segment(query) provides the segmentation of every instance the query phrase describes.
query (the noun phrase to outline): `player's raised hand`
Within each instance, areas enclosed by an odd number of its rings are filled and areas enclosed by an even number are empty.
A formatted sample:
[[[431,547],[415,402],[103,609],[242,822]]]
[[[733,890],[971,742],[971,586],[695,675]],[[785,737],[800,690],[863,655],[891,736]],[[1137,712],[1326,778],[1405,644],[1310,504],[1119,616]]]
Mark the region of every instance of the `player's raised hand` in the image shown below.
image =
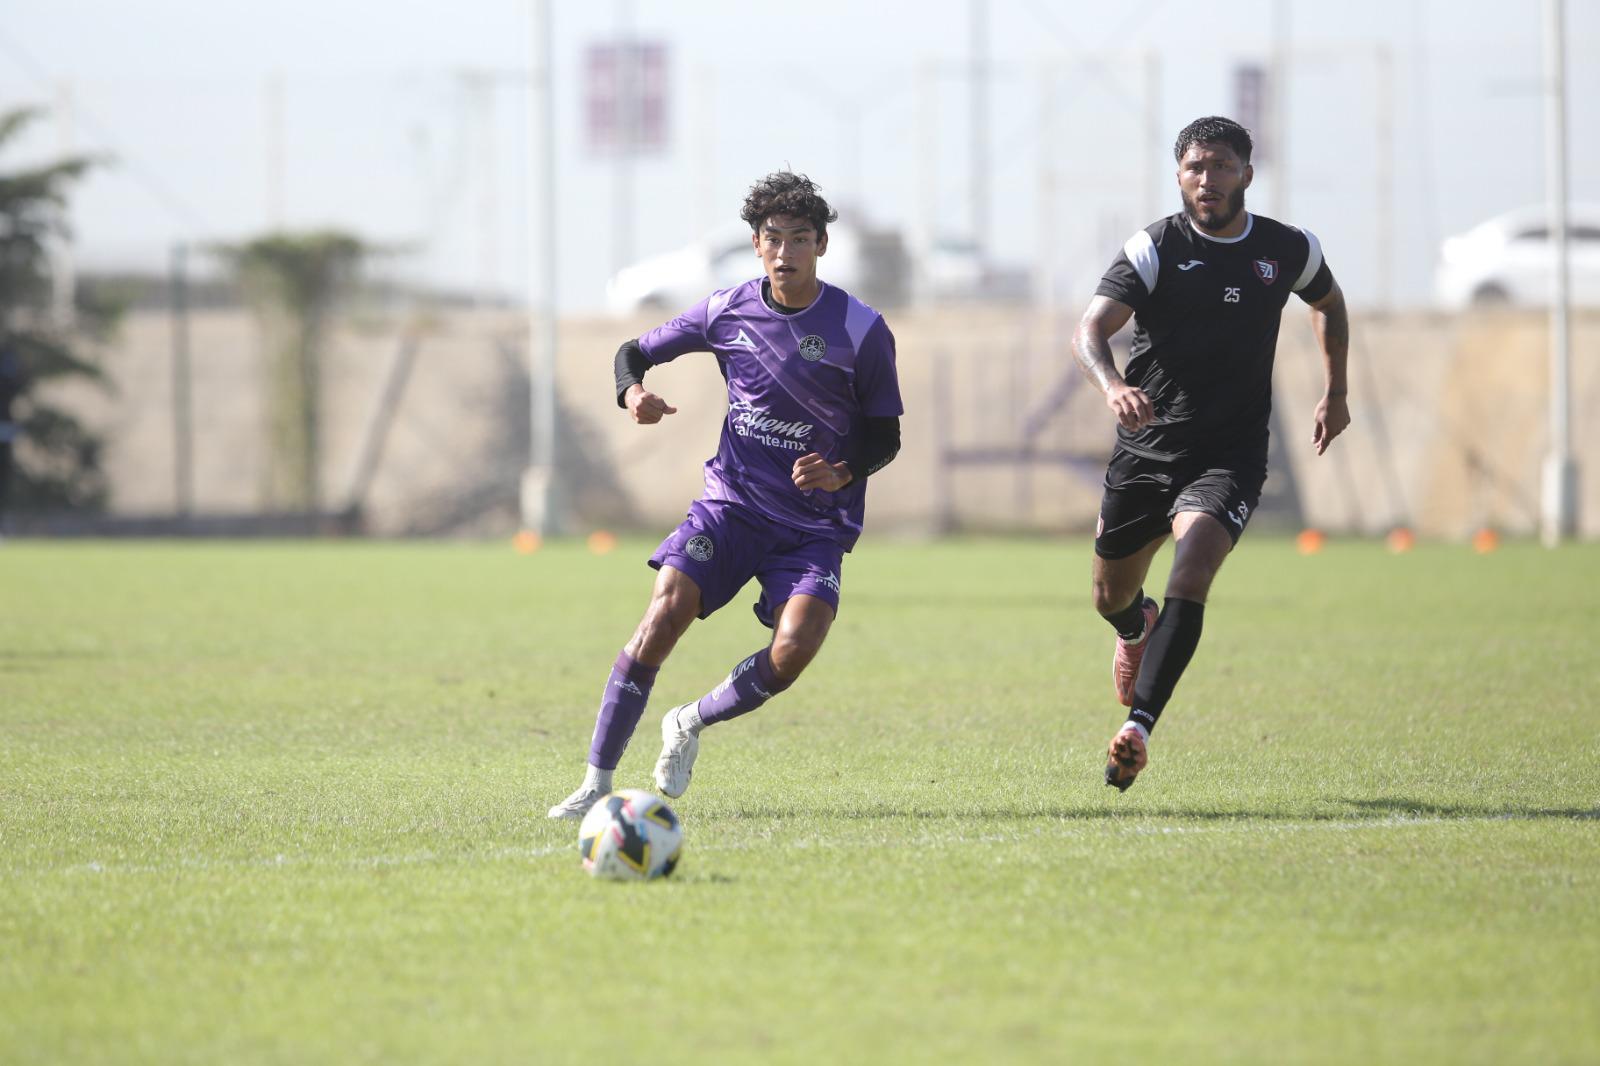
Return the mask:
[[[795,461],[792,470],[792,480],[796,487],[803,491],[819,489],[831,492],[841,489],[854,479],[846,463],[830,463],[820,454],[808,453]]]
[[[629,388],[624,398],[630,414],[637,424],[654,424],[660,421],[663,416],[676,413],[677,409],[655,394],[648,391],[642,385],[636,384]]]
[[[1121,427],[1131,432],[1139,430],[1151,423],[1154,417],[1153,407],[1147,395],[1140,389],[1119,381],[1110,384],[1105,391],[1106,404],[1116,416]]]
[[[1315,409],[1314,416],[1313,442],[1317,456],[1323,454],[1334,439],[1347,428],[1351,421],[1346,397],[1342,394],[1336,395],[1325,394]]]

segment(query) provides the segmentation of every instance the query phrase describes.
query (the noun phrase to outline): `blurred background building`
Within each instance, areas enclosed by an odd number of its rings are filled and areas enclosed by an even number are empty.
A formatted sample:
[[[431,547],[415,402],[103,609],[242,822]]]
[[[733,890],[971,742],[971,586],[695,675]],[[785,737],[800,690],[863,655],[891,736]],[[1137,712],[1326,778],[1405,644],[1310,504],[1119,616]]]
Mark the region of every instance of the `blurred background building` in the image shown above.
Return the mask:
[[[617,345],[716,288],[758,273],[737,209],[752,180],[786,166],[816,178],[843,215],[821,273],[886,310],[898,336],[908,409],[906,453],[873,490],[874,523],[909,529],[1090,529],[1112,424],[1075,372],[1066,341],[1101,272],[1129,233],[1177,207],[1171,144],[1177,129],[1202,113],[1232,114],[1257,132],[1252,209],[1316,231],[1354,310],[1351,436],[1318,461],[1306,446],[1318,364],[1296,302],[1284,321],[1271,510],[1281,522],[1378,533],[1396,524],[1454,538],[1488,523],[1515,533],[1536,529],[1547,428],[1550,231],[1546,200],[1544,3],[1353,0],[1342,6],[1263,0],[1218,9],[1156,1],[1119,9],[1077,0],[951,0],[863,5],[821,0],[788,15],[717,0],[567,4],[503,0],[460,8],[288,0],[267,10],[157,0],[134,9],[19,0],[0,27],[0,100],[43,113],[4,148],[0,174],[84,154],[97,160],[69,192],[64,235],[50,243],[51,306],[114,308],[116,326],[84,340],[111,386],[63,380],[51,395],[99,434],[104,508],[8,519],[34,529],[361,530],[385,534],[498,533],[520,522],[521,476],[543,430],[554,437],[553,512],[566,530],[673,522],[698,489],[698,462],[714,448],[723,398],[709,360],[660,371],[683,413],[650,433],[628,425],[611,404],[609,363]],[[272,381],[274,315],[253,304],[228,249],[321,233],[356,240],[360,268],[318,318],[309,495],[284,496]],[[1600,5],[1569,4],[1562,18],[1568,102],[1573,406],[1600,401],[1600,138]],[[1573,431],[1588,500],[1600,499],[1600,437],[1579,423]],[[557,391],[546,406],[528,399],[541,337],[554,343]],[[546,292],[556,321],[529,330]],[[1600,534],[1600,508],[1590,507],[1582,530]]]

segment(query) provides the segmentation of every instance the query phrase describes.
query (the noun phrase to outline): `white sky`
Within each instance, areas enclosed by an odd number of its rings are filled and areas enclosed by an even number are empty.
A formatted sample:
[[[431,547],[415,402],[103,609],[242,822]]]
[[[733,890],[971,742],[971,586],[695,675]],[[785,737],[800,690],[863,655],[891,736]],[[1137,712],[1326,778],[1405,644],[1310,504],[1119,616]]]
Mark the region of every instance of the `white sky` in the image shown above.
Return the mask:
[[[80,186],[72,210],[80,266],[163,268],[173,242],[244,238],[273,226],[334,226],[415,251],[388,268],[455,289],[522,293],[526,274],[526,110],[518,75],[530,66],[527,0],[475,0],[454,4],[364,0],[278,0],[270,4],[161,0],[123,6],[88,0],[9,0],[0,30],[0,105],[40,104],[68,117],[40,123],[0,170],[44,159],[64,146],[117,157]],[[1234,65],[1269,60],[1275,21],[1285,13],[1292,48],[1287,213],[1276,167],[1260,165],[1250,207],[1314,230],[1354,303],[1414,304],[1427,300],[1438,240],[1496,212],[1543,198],[1541,0],[1238,0],[1224,5],[1155,0],[990,0],[990,241],[996,257],[1021,265],[1050,265],[1066,297],[1082,296],[1128,234],[1176,205],[1169,143],[1183,123],[1205,113],[1231,113]],[[620,259],[671,249],[736,214],[749,182],[787,164],[812,176],[849,217],[959,237],[971,231],[968,95],[958,72],[969,60],[967,0],[771,5],[725,0],[555,2],[561,303],[569,312],[598,309],[605,279]],[[583,49],[628,27],[671,48],[673,150],[633,165],[631,198],[610,163],[588,157],[581,142],[579,75]],[[1572,199],[1600,200],[1600,3],[1567,0]],[[502,75],[493,90],[471,90],[466,73]],[[1382,123],[1393,136],[1389,180],[1383,178]],[[1153,113],[1147,112],[1147,73],[1160,72]],[[1387,93],[1381,87],[1382,55],[1392,71]]]

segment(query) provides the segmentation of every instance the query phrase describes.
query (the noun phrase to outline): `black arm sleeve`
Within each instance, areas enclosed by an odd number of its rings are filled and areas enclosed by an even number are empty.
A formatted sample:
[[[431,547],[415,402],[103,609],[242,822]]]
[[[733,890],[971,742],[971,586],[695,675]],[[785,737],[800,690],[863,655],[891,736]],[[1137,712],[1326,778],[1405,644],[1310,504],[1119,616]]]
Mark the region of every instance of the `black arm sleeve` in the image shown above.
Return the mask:
[[[856,454],[848,459],[847,463],[855,479],[861,479],[876,473],[891,463],[900,449],[901,441],[899,418],[895,416],[877,417],[868,416],[865,421],[866,436]]]
[[[618,349],[614,362],[617,401],[618,407],[626,407],[624,396],[627,390],[634,384],[642,384],[645,372],[654,365],[645,354],[636,337],[627,341]]]

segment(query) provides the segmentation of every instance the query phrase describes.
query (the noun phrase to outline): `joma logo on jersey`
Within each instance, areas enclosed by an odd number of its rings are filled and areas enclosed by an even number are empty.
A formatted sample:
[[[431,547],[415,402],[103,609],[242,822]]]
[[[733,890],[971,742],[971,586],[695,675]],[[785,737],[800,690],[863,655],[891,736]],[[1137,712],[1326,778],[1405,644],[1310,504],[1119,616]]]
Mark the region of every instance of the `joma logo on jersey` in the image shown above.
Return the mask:
[[[1253,266],[1258,277],[1264,284],[1271,285],[1276,281],[1279,273],[1279,266],[1276,260],[1259,259],[1254,261]]]

